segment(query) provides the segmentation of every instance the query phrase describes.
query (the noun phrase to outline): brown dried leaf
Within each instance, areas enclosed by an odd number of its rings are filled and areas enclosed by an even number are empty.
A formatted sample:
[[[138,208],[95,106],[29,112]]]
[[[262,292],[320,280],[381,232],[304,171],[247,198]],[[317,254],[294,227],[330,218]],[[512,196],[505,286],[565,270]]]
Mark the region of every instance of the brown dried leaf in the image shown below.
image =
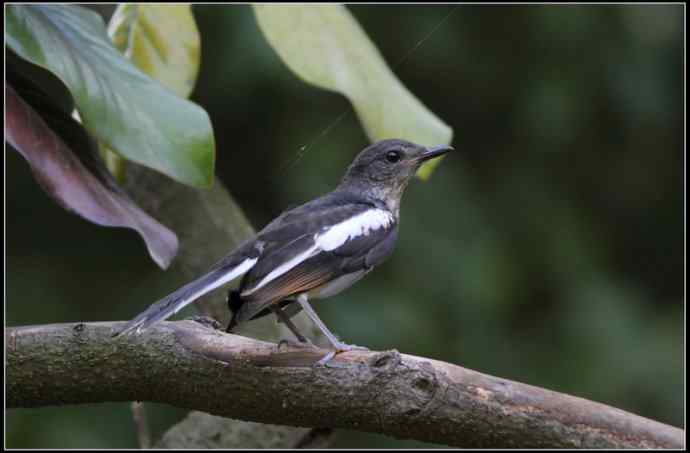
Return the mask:
[[[6,110],[5,133],[6,140],[27,160],[38,183],[63,207],[99,225],[134,229],[142,236],[154,261],[163,268],[167,268],[177,251],[178,241],[175,234],[139,208],[115,182],[102,164],[85,145],[83,149],[73,149],[54,131],[34,109],[19,96],[11,86],[6,85]],[[71,121],[72,134],[77,123],[66,118],[59,121]],[[82,136],[87,136],[81,129]]]

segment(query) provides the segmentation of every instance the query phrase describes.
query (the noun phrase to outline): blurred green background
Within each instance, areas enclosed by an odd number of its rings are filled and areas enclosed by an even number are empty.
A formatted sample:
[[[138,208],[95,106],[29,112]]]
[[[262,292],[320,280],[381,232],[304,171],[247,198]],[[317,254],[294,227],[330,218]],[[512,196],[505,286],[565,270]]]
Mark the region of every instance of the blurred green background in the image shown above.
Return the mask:
[[[399,243],[392,258],[352,289],[315,307],[327,324],[347,342],[440,359],[491,374],[587,398],[681,427],[684,421],[684,277],[683,6],[442,6],[348,6],[405,85],[455,131],[455,154],[445,159],[428,182],[413,181],[403,201]],[[193,99],[210,112],[217,140],[217,173],[257,228],[286,208],[332,189],[355,154],[368,142],[344,97],[309,86],[290,73],[259,32],[250,6],[198,6],[193,7],[202,36],[202,68]],[[25,162],[11,151],[6,157],[6,325],[128,319],[172,289],[133,231],[97,227],[59,208],[37,187]],[[7,411],[7,448],[98,448],[137,447],[128,403]],[[416,447],[424,444],[345,430],[337,439],[336,447]],[[149,407],[155,436],[185,412],[153,403]],[[395,67],[455,7],[447,21]],[[327,135],[321,133],[345,110],[349,113]]]

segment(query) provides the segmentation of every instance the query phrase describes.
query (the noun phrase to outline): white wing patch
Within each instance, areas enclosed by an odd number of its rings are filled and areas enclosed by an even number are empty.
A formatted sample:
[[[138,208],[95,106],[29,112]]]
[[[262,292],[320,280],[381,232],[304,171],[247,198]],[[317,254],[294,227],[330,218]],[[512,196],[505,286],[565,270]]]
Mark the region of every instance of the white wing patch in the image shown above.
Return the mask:
[[[346,241],[360,236],[367,235],[372,231],[387,227],[393,222],[393,217],[389,212],[381,209],[371,209],[331,227],[322,232],[315,235],[315,241],[322,251],[331,251],[343,245]]]
[[[323,251],[330,251],[336,249],[350,240],[367,234],[380,228],[385,228],[392,224],[394,220],[392,214],[382,209],[370,209],[338,224],[325,228],[320,232],[314,235],[314,245],[277,267],[267,275],[255,286],[242,292],[241,296],[247,296],[255,292],[273,280],[281,276],[301,263]]]
[[[185,299],[185,302],[180,303],[179,305],[170,315],[177,313],[178,311],[189,303],[195,300],[205,294],[231,281],[246,272],[254,266],[258,260],[258,258],[248,259],[250,258],[244,260],[244,261],[222,277],[215,281],[209,285],[202,288]]]

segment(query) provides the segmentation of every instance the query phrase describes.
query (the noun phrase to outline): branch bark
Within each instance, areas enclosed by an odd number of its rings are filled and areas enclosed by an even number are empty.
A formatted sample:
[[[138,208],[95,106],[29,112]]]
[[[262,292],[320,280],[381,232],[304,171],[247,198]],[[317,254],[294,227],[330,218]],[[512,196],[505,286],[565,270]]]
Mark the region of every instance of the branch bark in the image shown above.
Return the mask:
[[[684,431],[605,405],[484,374],[447,363],[391,351],[383,352],[353,351],[336,356],[330,367],[311,366],[327,352],[321,349],[286,347],[216,331],[191,321],[163,322],[138,335],[110,338],[121,323],[84,323],[6,328],[5,337],[7,348],[7,404],[9,408],[98,402],[142,400],[160,402],[242,420],[283,425],[355,429],[461,447],[528,448],[564,447],[575,448],[684,448]]]

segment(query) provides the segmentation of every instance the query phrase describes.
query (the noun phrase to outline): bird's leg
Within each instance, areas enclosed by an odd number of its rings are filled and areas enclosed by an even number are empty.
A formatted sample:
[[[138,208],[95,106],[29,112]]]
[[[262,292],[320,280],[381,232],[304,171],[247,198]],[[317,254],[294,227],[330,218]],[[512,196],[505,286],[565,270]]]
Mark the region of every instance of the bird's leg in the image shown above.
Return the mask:
[[[349,345],[339,341],[335,336],[325,325],[320,319],[309,303],[308,298],[306,294],[301,294],[296,298],[299,304],[309,317],[324,335],[335,350],[319,360],[318,364],[324,364],[331,360],[337,353],[344,352],[356,349],[365,350],[369,349],[353,345]]]
[[[280,305],[283,312],[288,318],[292,318],[298,314],[302,311],[302,307],[298,304],[294,303],[294,300],[293,303],[290,303],[286,305]]]
[[[311,346],[311,342],[304,336],[299,332],[297,328],[291,320],[289,315],[287,314],[277,304],[271,307],[271,309],[276,315],[279,321],[286,325],[291,332],[293,333],[300,343],[305,343]],[[286,340],[281,340],[279,343],[279,348],[282,343],[290,343]]]

